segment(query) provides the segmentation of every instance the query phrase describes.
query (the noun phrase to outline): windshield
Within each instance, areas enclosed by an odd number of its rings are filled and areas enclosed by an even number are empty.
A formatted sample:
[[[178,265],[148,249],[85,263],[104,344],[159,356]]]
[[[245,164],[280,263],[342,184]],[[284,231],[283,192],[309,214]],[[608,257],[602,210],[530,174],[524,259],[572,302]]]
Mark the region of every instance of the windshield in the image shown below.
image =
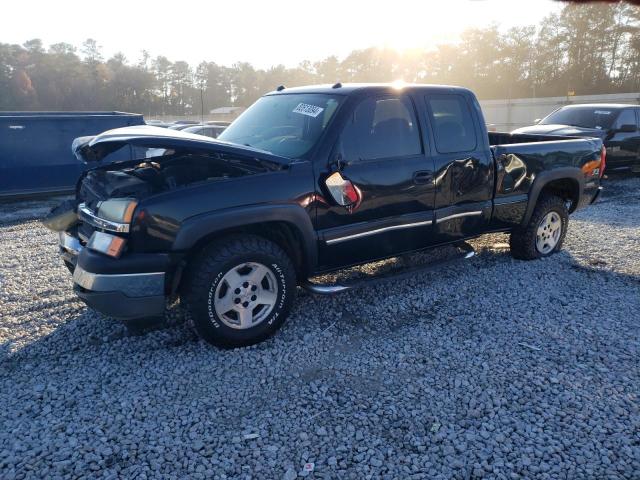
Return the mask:
[[[332,118],[343,97],[323,94],[281,94],[262,97],[256,102],[224,131],[217,139],[237,144],[250,146],[268,151],[274,154],[290,158],[299,158],[308,153],[315,145]]]
[[[610,129],[619,111],[600,107],[564,107],[544,118],[539,124],[544,125],[556,124],[561,125],[567,125],[586,128],[601,129]]]

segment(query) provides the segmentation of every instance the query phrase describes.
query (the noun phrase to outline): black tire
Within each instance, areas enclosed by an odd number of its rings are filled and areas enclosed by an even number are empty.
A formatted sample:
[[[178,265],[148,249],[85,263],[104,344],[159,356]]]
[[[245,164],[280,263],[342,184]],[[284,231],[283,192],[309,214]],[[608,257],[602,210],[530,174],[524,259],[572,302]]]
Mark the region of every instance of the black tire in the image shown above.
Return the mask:
[[[210,343],[223,348],[231,348],[250,345],[260,342],[271,336],[284,322],[289,313],[295,298],[296,288],[296,276],[294,267],[288,255],[276,244],[261,237],[250,235],[235,235],[213,243],[198,254],[190,264],[181,293],[190,317],[199,336]],[[259,322],[254,326],[242,329],[229,326],[229,319],[224,319],[216,312],[215,301],[218,287],[228,272],[250,263],[265,266],[272,274],[276,299],[271,311]],[[220,287],[227,288],[226,284]]]
[[[524,260],[532,260],[548,256],[557,252],[561,249],[567,231],[569,215],[566,203],[563,199],[555,195],[545,194],[539,198],[532,215],[527,225],[512,231],[510,237],[510,246],[511,254],[514,258]],[[538,228],[542,220],[551,212],[555,212],[559,215],[561,222],[561,229],[559,238],[554,248],[546,253],[541,252],[536,245],[537,233]]]

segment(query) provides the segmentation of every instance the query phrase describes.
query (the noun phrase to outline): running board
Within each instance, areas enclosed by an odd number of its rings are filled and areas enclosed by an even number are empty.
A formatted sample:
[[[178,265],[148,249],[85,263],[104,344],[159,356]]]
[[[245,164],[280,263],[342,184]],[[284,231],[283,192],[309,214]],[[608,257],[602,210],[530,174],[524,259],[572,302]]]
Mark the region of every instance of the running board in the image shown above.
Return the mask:
[[[314,294],[325,295],[331,295],[358,288],[373,283],[395,280],[406,278],[416,274],[424,272],[461,260],[469,259],[475,256],[476,253],[472,246],[465,242],[457,245],[464,252],[457,256],[433,262],[425,265],[407,268],[395,273],[389,273],[351,281],[340,284],[320,284],[314,283],[308,280],[301,284],[302,288]]]

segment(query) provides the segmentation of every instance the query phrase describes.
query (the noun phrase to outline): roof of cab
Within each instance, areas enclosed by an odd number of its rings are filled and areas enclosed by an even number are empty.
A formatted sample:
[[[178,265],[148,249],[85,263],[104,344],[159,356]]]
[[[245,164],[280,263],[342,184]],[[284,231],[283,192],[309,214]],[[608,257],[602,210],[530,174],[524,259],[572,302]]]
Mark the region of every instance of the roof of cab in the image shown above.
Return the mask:
[[[297,93],[305,93],[309,94],[313,93],[343,95],[350,95],[357,92],[365,92],[369,91],[376,92],[396,92],[413,90],[440,91],[443,93],[472,93],[469,89],[454,86],[427,84],[421,84],[399,83],[396,82],[392,83],[357,83],[331,84],[326,84],[284,88],[280,90],[274,90],[266,95],[283,95]]]
[[[603,108],[612,110],[616,109],[635,108],[640,108],[640,105],[628,104],[617,104],[595,103],[591,103],[589,104],[578,104],[566,105],[562,108],[582,107],[593,108]]]

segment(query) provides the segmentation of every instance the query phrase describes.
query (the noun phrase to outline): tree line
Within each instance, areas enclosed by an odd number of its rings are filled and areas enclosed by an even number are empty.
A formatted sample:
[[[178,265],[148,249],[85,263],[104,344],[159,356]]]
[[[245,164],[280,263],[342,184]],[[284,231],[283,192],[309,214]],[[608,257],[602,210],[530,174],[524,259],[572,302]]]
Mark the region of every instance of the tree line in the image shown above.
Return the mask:
[[[293,69],[281,65],[259,70],[246,61],[227,66],[205,61],[194,67],[183,61],[171,61],[164,56],[151,57],[145,50],[137,62],[129,62],[121,52],[105,60],[98,42],[89,38],[79,49],[67,43],[57,43],[45,47],[40,39],[29,40],[22,45],[0,43],[0,110],[120,110],[155,115],[195,115],[222,106],[247,106],[263,94],[281,85],[293,86],[316,83],[351,82],[385,82],[401,79],[408,82],[460,85],[473,89],[481,99],[597,94],[640,91],[640,7],[622,3],[567,4],[557,13],[550,14],[537,25],[516,27],[504,30],[497,25],[464,31],[458,43],[440,45],[430,50],[397,51],[388,49],[374,48],[354,51],[341,60],[334,55],[315,62],[305,60]]]

